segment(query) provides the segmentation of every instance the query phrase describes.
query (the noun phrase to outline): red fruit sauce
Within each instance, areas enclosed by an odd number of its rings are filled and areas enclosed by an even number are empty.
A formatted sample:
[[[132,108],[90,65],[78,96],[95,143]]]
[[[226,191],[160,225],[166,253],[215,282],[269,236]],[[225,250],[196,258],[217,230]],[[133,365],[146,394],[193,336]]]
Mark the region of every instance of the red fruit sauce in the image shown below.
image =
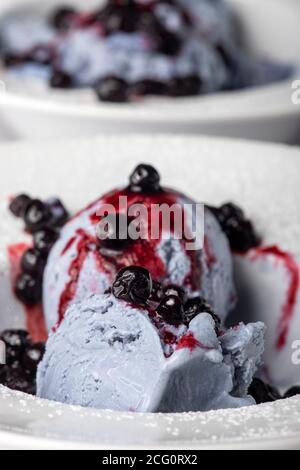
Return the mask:
[[[294,258],[290,254],[283,251],[278,246],[271,246],[269,247],[263,247],[259,248],[254,251],[253,259],[254,259],[260,256],[265,256],[272,255],[282,263],[288,272],[290,279],[285,302],[283,306],[277,329],[276,348],[278,351],[284,348],[286,344],[292,319],[294,315],[298,297],[300,278],[300,269],[298,264]]]
[[[206,351],[211,351],[209,350],[213,349],[206,346],[195,338],[192,332],[188,332],[188,333],[181,337],[177,345],[176,350],[185,349],[189,349],[192,353],[196,348],[200,348]]]
[[[73,258],[68,270],[70,280],[65,286],[60,298],[59,309],[59,316],[58,325],[62,320],[67,308],[70,303],[75,297],[81,270],[88,255],[92,253],[95,258],[99,271],[107,274],[110,281],[112,282],[115,275],[121,268],[132,265],[142,266],[149,270],[153,278],[158,280],[164,278],[167,274],[163,261],[159,256],[157,252],[157,248],[162,239],[151,239],[151,229],[150,224],[144,225],[148,227],[148,240],[139,239],[133,242],[129,246],[116,256],[103,255],[100,251],[101,245],[101,241],[96,238],[96,232],[94,237],[79,229],[74,237],[70,239],[63,250],[62,255],[66,254],[69,249],[76,243],[76,257]],[[95,211],[90,214],[90,221],[95,226],[101,219],[100,215],[97,215],[97,209],[105,204],[113,206],[117,211],[122,212],[122,208],[119,208],[119,199],[122,195],[127,197],[127,208],[135,204],[141,203],[148,209],[148,221],[150,221],[150,210],[153,205],[158,205],[165,204],[170,207],[178,203],[178,199],[183,196],[177,192],[165,191],[146,195],[132,192],[127,188],[122,190],[113,191],[89,205],[86,209],[80,211],[72,220],[86,212],[90,212],[95,206]],[[185,240],[180,240],[184,250],[190,261],[191,268],[185,280],[185,285],[188,286],[193,290],[199,289],[198,283],[201,278],[201,267],[197,251],[185,251]],[[175,233],[174,221],[171,217],[170,232]],[[158,233],[162,233],[162,226],[161,217],[158,217],[159,222]],[[212,260],[213,255],[210,254]]]

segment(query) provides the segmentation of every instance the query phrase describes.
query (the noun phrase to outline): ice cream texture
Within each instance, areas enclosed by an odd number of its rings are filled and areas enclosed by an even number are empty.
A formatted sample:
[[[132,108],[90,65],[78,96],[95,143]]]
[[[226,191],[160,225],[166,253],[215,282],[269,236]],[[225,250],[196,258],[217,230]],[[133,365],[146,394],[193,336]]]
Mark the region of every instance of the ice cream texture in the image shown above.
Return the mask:
[[[39,367],[37,376],[38,396],[44,398],[66,403],[119,411],[158,412],[173,412],[204,411],[222,408],[232,408],[256,404],[247,393],[254,374],[260,362],[263,349],[264,325],[260,323],[245,325],[241,324],[217,337],[214,320],[209,313],[200,313],[187,326],[182,324],[178,326],[164,324],[157,328],[150,312],[146,309],[136,307],[116,298],[111,294],[90,296],[70,306],[63,321],[56,332],[50,334],[44,358]],[[171,349],[168,343],[171,334],[173,338]]]
[[[155,192],[137,192],[129,186],[109,193],[82,210],[65,225],[58,240],[51,251],[47,264],[44,277],[44,308],[47,325],[49,330],[61,322],[68,307],[74,302],[80,301],[90,294],[103,294],[111,284],[117,272],[122,268],[132,265],[141,266],[147,269],[155,280],[161,282],[165,285],[174,284],[185,287],[192,295],[201,294],[211,305],[223,320],[235,304],[236,298],[232,270],[232,258],[227,238],[213,214],[206,208],[204,218],[204,242],[202,250],[187,250],[185,242],[166,235],[164,228],[160,231],[158,239],[151,239],[151,219],[148,226],[149,234],[148,238],[135,240],[120,246],[115,250],[107,247],[105,243],[97,238],[96,232],[97,224],[101,218],[97,215],[104,205],[110,204],[120,215],[119,198],[126,196],[129,207],[136,203],[142,203],[147,210],[147,216],[154,204],[165,204],[168,208],[175,204],[182,209],[184,223],[192,229],[191,208],[195,203],[186,196],[175,191],[161,188]],[[146,226],[148,219],[146,215],[142,220]],[[171,226],[171,232],[175,229]]]

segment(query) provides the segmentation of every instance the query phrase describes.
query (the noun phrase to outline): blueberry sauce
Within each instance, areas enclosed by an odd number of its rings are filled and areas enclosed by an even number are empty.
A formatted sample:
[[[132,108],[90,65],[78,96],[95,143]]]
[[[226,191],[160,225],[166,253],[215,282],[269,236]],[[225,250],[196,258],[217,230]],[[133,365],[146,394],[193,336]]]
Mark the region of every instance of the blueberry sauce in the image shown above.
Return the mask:
[[[156,249],[162,240],[151,239],[151,227],[148,223],[148,240],[139,239],[127,246],[121,251],[117,251],[115,256],[113,252],[109,253],[101,249],[101,245],[102,241],[91,235],[83,231],[77,231],[75,239],[73,235],[67,242],[62,251],[62,255],[66,255],[70,248],[76,246],[76,252],[68,269],[70,280],[65,286],[61,295],[59,305],[59,322],[63,319],[66,309],[75,296],[78,282],[82,268],[87,257],[92,252],[100,272],[105,272],[108,276],[110,282],[112,282],[116,273],[121,269],[130,265],[142,266],[148,270],[154,279],[163,279],[167,274],[165,266]],[[97,214],[97,209],[106,204],[118,208],[119,206],[119,198],[123,196],[127,197],[128,206],[142,202],[147,209],[150,218],[151,205],[157,205],[166,204],[170,207],[177,203],[182,194],[166,190],[142,193],[131,191],[129,187],[124,189],[110,192],[103,197],[94,202],[71,219],[73,220],[85,213],[89,214],[90,222],[95,226],[102,219]],[[198,251],[185,251],[190,263],[191,268],[185,279],[184,284],[192,290],[199,290],[199,281],[201,273],[201,267]],[[185,240],[181,240],[182,247],[185,250]],[[171,232],[174,233],[174,227],[171,223]],[[162,233],[162,228],[160,225],[158,233]]]

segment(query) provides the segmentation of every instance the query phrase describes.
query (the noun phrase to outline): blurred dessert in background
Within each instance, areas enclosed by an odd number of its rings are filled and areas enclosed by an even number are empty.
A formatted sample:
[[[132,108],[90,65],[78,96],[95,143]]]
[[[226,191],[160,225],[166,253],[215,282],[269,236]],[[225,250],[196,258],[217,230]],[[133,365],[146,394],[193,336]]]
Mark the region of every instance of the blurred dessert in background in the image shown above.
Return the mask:
[[[292,74],[293,66],[276,64],[249,55],[240,44],[240,31],[233,13],[224,0],[109,0],[95,11],[79,11],[69,6],[62,6],[46,18],[33,13],[14,13],[3,17],[0,22],[0,56],[5,67],[13,76],[39,78],[48,82],[51,87],[64,89],[92,87],[101,101],[116,102],[134,101],[150,95],[181,97],[254,87],[286,79]]]

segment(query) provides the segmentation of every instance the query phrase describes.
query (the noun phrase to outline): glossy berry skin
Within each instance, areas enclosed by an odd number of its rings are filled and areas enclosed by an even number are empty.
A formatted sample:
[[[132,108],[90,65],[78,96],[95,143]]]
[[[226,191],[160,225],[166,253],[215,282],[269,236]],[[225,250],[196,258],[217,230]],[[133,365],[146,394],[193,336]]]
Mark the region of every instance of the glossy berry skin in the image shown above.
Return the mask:
[[[28,231],[33,233],[39,230],[48,224],[50,220],[51,216],[49,209],[46,204],[44,204],[41,200],[36,199],[31,201],[27,208],[25,213],[24,220],[26,227]]]
[[[157,192],[161,191],[160,182],[160,176],[156,169],[152,166],[147,164],[140,164],[134,170],[130,177],[130,185],[129,187],[131,191],[136,192],[146,192],[150,193]]]
[[[23,272],[28,273],[34,275],[40,275],[43,273],[46,263],[46,259],[44,255],[36,249],[34,248],[27,250],[23,255],[23,256],[21,260],[21,267],[23,271]]]
[[[250,221],[242,221],[238,222],[234,219],[229,219],[226,224],[225,230],[224,230],[229,239],[232,250],[236,252],[241,252],[243,253],[259,245],[259,240],[254,232],[253,227]]]
[[[0,363],[0,385],[5,385],[7,376],[8,368],[8,366],[6,365],[1,365]]]
[[[134,2],[133,1],[121,2],[109,2],[108,5],[97,14],[97,20],[104,23],[105,29],[107,35],[122,31],[122,32],[131,33],[135,31],[138,15]]]
[[[169,285],[163,289],[163,296],[166,297],[172,296],[176,296],[183,302],[185,301],[185,297],[186,295],[184,289],[178,286],[174,285]]]
[[[112,292],[115,297],[119,299],[124,300],[133,304],[140,305],[145,305],[150,297],[152,289],[152,279],[150,273],[145,269],[141,267],[132,266],[127,268],[123,268],[117,275],[112,287]]]
[[[72,20],[72,18],[76,12],[76,10],[68,6],[64,7],[62,7],[56,10],[51,19],[50,20],[51,25],[56,29],[60,31],[66,31],[70,28]]]
[[[159,43],[158,50],[160,52],[168,56],[175,56],[179,53],[182,43],[181,44],[181,39],[175,34],[170,32],[163,29],[161,29],[160,36],[161,39]]]
[[[252,383],[249,389],[249,393],[255,400],[257,404],[267,403],[276,401],[277,400],[281,399],[281,397],[279,393],[276,389],[265,383],[261,380],[257,378],[254,378]]]
[[[12,368],[16,368],[20,366],[21,357],[23,353],[24,349],[29,342],[29,338],[27,332],[23,330],[4,330],[0,336],[0,339],[5,343],[6,347],[6,364]]]
[[[171,295],[167,297],[164,297],[156,310],[158,314],[162,317],[165,322],[172,325],[178,325],[182,323],[184,318],[183,313],[183,306],[182,302],[178,296]]]
[[[0,366],[0,384],[12,389],[26,393],[32,394],[36,394],[36,375],[38,364],[42,359],[45,348],[45,343],[39,343],[33,344],[30,339],[26,330],[5,330],[0,334],[0,339],[5,342],[6,348],[6,365]]]
[[[111,102],[120,103],[128,101],[128,86],[124,80],[117,77],[112,76],[99,80],[95,87],[96,94],[101,101],[107,102]]]
[[[22,352],[21,348],[19,348],[11,346],[6,346],[6,363],[9,367],[14,369],[19,367],[20,365]]]
[[[50,79],[50,83],[49,83],[51,88],[65,89],[69,89],[73,87],[74,83],[73,82],[73,78],[68,74],[62,71],[58,70],[54,70],[54,71],[51,78]]]
[[[21,330],[5,330],[1,333],[0,338],[1,340],[5,342],[6,346],[10,346],[19,348],[23,348],[28,344],[29,340],[29,336],[27,330],[23,330],[19,329]]]
[[[120,252],[128,247],[134,241],[130,237],[128,231],[128,225],[132,219],[125,216],[125,214],[109,214],[100,221],[102,222],[98,225],[97,232],[97,236],[99,240],[100,251],[104,256],[108,255],[113,255]]]
[[[150,36],[152,40],[155,45],[155,49],[162,54],[166,55],[171,56],[178,54],[181,46],[181,41],[179,37],[175,34],[165,29],[154,13],[150,11],[146,11],[139,15],[136,24],[136,30]]]
[[[131,99],[135,99],[149,95],[165,95],[167,92],[167,85],[162,82],[151,80],[143,80],[138,82],[137,82],[130,86],[129,90],[129,94]]]
[[[26,305],[34,305],[38,303],[42,300],[42,282],[40,278],[32,275],[28,273],[23,273],[19,275],[16,281],[15,288],[15,293],[17,297],[20,301]]]
[[[36,373],[39,362],[42,360],[45,351],[45,347],[44,343],[37,343],[29,345],[28,345],[23,352],[21,364],[26,372],[27,373],[31,375],[35,375]]]
[[[256,233],[250,220],[246,219],[243,211],[237,206],[231,203],[227,203],[218,208],[209,208],[211,210],[218,220],[229,241],[232,251],[237,252],[244,253],[253,248],[259,246],[260,240]]]
[[[59,228],[63,226],[67,221],[69,217],[69,214],[67,210],[59,198],[52,198],[45,202],[50,211],[51,215],[51,219],[50,223],[53,228]]]
[[[28,195],[24,194],[21,194],[17,196],[10,202],[9,209],[10,210],[12,214],[19,218],[20,216],[20,218],[24,217],[24,215],[28,206],[31,201],[31,199]]]
[[[36,391],[35,380],[33,382],[26,374],[21,367],[16,369],[8,369],[6,375],[5,386],[13,390],[18,391],[29,394],[34,395]]]
[[[49,253],[51,249],[57,240],[59,236],[59,235],[56,230],[49,228],[44,228],[34,233],[33,239],[34,241],[34,247],[41,253],[46,257]]]
[[[298,395],[300,395],[300,386],[296,386],[291,388],[285,393],[284,398],[290,398],[294,397]]]
[[[157,281],[153,281],[152,284],[152,289],[149,301],[150,302],[158,304],[160,303],[164,295],[163,293],[163,289],[162,285],[158,282]]]
[[[197,297],[190,299],[185,303],[184,308],[184,313],[185,323],[188,324],[198,315],[202,313],[209,313],[214,320],[216,325],[216,328],[218,331],[221,325],[221,321],[218,315],[216,315],[211,306],[207,303],[205,299],[201,297]]]

